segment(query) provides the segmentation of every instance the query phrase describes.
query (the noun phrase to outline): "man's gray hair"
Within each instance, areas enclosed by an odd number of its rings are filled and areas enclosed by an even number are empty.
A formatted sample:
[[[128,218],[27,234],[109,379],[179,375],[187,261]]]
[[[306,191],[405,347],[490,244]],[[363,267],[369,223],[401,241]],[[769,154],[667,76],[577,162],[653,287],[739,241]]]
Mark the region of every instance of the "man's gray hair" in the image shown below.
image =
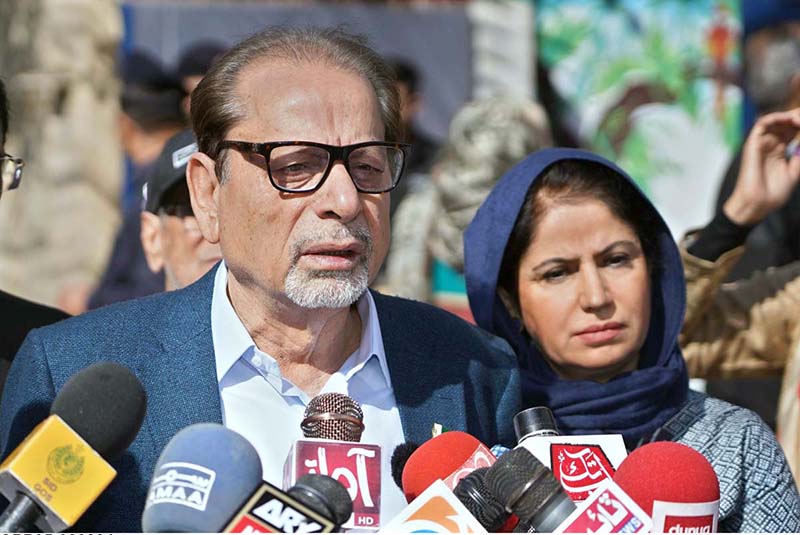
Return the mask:
[[[191,98],[191,120],[200,151],[217,161],[217,173],[224,176],[219,146],[233,126],[244,119],[245,108],[237,99],[236,89],[240,72],[253,63],[267,59],[280,60],[299,64],[306,63],[326,64],[358,74],[370,83],[376,94],[387,141],[401,141],[401,126],[399,114],[399,101],[393,73],[378,53],[366,45],[366,38],[337,29],[306,27],[275,26],[267,28],[237,44],[217,60],[193,92]]]
[[[745,69],[746,89],[760,114],[785,109],[788,105],[792,89],[791,84],[793,77],[800,76],[800,23],[785,23],[780,25],[763,29],[749,38],[758,37],[766,40],[763,50],[757,52],[754,57],[748,55]]]

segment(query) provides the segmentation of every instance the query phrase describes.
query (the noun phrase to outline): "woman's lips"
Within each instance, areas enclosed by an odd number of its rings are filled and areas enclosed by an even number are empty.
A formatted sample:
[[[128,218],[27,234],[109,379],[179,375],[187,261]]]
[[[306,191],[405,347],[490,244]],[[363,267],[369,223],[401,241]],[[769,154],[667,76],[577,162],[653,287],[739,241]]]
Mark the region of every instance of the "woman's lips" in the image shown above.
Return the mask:
[[[608,324],[592,326],[577,333],[576,336],[582,340],[585,344],[590,346],[601,345],[611,342],[621,334],[625,327],[624,324],[616,323],[610,323]]]

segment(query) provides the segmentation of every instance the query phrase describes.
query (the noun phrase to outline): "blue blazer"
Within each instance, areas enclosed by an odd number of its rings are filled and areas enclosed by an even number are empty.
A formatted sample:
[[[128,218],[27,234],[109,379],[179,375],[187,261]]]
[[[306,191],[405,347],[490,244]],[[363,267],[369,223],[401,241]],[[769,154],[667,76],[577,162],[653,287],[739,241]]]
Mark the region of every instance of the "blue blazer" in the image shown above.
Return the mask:
[[[48,414],[53,397],[73,374],[98,360],[114,360],[130,368],[142,382],[147,393],[147,413],[140,433],[123,456],[112,463],[119,475],[73,529],[77,531],[133,532],[141,530],[140,519],[149,482],[159,455],[173,435],[186,426],[200,422],[223,422],[212,340],[210,314],[215,268],[185,289],[116,304],[29,333],[12,366],[0,408],[0,444],[4,459]],[[392,382],[405,437],[420,443],[430,438],[432,423],[470,433],[488,445],[513,443],[512,417],[520,407],[520,388],[515,356],[505,341],[492,336],[450,314],[425,304],[373,293]]]

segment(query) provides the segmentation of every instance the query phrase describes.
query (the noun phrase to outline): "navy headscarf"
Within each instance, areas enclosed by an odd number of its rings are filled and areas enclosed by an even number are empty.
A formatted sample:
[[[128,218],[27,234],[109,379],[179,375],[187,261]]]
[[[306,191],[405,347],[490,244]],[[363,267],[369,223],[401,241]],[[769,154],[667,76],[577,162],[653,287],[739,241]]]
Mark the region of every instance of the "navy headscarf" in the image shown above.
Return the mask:
[[[502,177],[480,208],[465,234],[465,274],[470,305],[477,324],[490,332],[507,340],[517,354],[522,372],[523,400],[527,406],[547,406],[552,410],[562,434],[590,434],[621,433],[630,448],[643,438],[647,438],[676,413],[687,399],[688,377],[684,361],[677,342],[685,311],[685,284],[679,251],[664,221],[628,175],[614,164],[594,154],[582,150],[555,148],[538,151],[519,163]],[[545,360],[540,350],[522,330],[520,321],[512,318],[498,294],[497,287],[504,252],[527,193],[535,181],[553,164],[563,160],[583,160],[601,164],[628,180],[650,209],[659,226],[657,246],[660,252],[660,268],[652,285],[652,309],[648,334],[641,350],[638,370],[620,375],[605,383],[582,380],[568,380],[559,378]]]

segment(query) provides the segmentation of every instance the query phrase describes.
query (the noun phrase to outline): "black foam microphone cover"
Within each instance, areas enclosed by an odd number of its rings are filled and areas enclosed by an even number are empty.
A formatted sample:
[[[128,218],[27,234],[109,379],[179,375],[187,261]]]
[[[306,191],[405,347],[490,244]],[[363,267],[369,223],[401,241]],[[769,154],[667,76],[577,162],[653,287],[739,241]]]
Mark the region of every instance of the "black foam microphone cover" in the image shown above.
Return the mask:
[[[59,416],[98,453],[106,460],[112,460],[122,454],[135,438],[142,424],[146,409],[146,396],[143,386],[136,376],[126,367],[114,362],[103,361],[91,365],[75,374],[66,382],[53,401],[51,408],[51,414]]]
[[[498,532],[509,517],[503,505],[491,492],[485,482],[488,467],[483,467],[475,470],[459,481],[458,485],[454,488],[454,493],[469,511],[488,532]]]
[[[392,478],[398,487],[403,491],[402,478],[403,471],[410,456],[418,449],[420,445],[414,442],[408,441],[397,446],[392,455],[390,462]]]
[[[316,512],[332,520],[339,526],[345,523],[353,513],[353,503],[346,488],[338,481],[328,476],[320,474],[306,474],[299,479],[296,484],[287,491],[289,495]]]
[[[524,448],[516,448],[502,456],[489,469],[486,476],[486,483],[490,490],[504,506],[508,512],[512,512],[539,532],[552,532],[576,507],[548,468],[543,465],[534,455]]]

